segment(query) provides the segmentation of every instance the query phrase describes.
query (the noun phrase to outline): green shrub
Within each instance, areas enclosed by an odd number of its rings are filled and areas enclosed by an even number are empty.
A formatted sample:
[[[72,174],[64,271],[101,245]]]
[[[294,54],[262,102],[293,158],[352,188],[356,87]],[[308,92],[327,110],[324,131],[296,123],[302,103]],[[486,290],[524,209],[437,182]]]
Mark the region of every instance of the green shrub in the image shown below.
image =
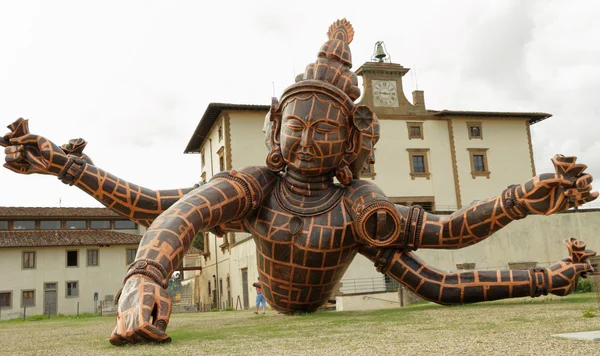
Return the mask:
[[[218,310],[218,308],[214,307],[216,308],[212,308],[211,311],[212,312],[217,312]]]
[[[592,283],[593,283],[590,278],[579,278],[577,284],[577,286],[576,291],[580,293],[592,292],[593,291],[593,287]]]
[[[590,307],[586,309],[583,313],[583,317],[586,318],[591,318],[596,317],[596,313],[594,311],[594,307],[590,306]]]
[[[227,307],[226,306],[225,311],[233,311],[234,310],[233,307]]]

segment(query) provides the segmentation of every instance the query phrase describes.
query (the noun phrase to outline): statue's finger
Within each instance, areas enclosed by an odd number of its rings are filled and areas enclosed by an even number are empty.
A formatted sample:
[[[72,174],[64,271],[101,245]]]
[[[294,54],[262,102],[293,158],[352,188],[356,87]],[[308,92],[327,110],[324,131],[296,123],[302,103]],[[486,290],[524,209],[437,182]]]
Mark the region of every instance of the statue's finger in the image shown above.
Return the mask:
[[[577,179],[576,185],[578,188],[582,188],[586,186],[589,186],[593,180],[593,178],[591,174],[586,174],[584,175],[583,175]]]
[[[568,197],[579,196],[582,194],[591,192],[592,187],[588,185],[580,189],[578,188],[574,188],[566,189],[563,194]]]
[[[570,166],[576,162],[576,157],[574,156],[566,156],[558,154],[557,154],[551,160],[554,166],[555,170],[558,174],[565,174]]]
[[[39,137],[39,135],[30,134],[26,134],[26,135],[10,139],[10,143],[20,145],[29,144],[37,144]]]
[[[13,145],[9,146],[4,149],[4,153],[7,154],[14,154],[18,152],[23,150],[23,146],[22,145],[12,146]]]
[[[22,153],[23,152],[18,151],[17,152],[8,154],[6,154],[5,159],[5,160],[7,163],[11,163],[19,161],[23,158]]]
[[[556,173],[545,173],[538,176],[540,181],[540,182],[544,183],[547,187],[552,188],[561,185],[561,186],[570,187],[576,183],[577,179],[574,177]]]

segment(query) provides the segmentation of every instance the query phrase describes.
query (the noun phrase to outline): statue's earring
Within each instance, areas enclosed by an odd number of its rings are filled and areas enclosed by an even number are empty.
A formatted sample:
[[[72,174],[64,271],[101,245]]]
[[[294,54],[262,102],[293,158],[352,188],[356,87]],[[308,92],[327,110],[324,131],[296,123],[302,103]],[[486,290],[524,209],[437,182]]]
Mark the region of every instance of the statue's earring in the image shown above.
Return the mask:
[[[356,130],[351,130],[348,140],[344,146],[344,155],[340,164],[336,169],[335,174],[337,179],[340,183],[344,185],[348,185],[352,182],[353,174],[349,167],[352,162],[356,159],[356,154],[355,149],[359,143],[355,140],[360,139],[360,136],[356,135]]]
[[[285,164],[281,150],[280,143],[280,135],[281,117],[281,113],[277,111],[278,107],[278,102],[276,98],[272,98],[271,110],[269,119],[271,123],[270,127],[271,131],[270,138],[270,151],[267,156],[266,161],[267,167],[272,171],[277,173],[281,171],[285,168]]]

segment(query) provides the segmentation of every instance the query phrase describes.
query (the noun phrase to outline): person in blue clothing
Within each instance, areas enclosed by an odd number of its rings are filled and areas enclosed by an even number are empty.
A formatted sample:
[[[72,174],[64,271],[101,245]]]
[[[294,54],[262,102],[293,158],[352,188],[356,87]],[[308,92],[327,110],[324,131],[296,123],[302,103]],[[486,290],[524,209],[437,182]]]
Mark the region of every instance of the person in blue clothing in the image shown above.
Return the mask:
[[[253,314],[258,314],[260,305],[262,304],[262,308],[263,310],[262,314],[266,314],[266,300],[263,294],[262,293],[262,285],[260,281],[260,277],[253,285],[256,289],[257,294],[256,299],[256,309]]]

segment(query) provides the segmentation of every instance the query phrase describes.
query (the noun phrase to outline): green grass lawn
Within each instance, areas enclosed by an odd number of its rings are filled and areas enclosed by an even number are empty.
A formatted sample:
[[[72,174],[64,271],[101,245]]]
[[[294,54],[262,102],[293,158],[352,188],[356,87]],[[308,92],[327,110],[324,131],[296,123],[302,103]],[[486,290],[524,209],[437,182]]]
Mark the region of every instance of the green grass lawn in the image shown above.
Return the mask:
[[[360,312],[322,312],[288,317],[269,310],[266,315],[256,315],[249,311],[240,311],[182,314],[173,315],[167,332],[173,339],[172,344],[114,347],[107,342],[115,323],[114,317],[94,317],[78,318],[62,317],[23,322],[18,320],[0,322],[1,355],[27,354],[93,355],[98,354],[170,355],[213,354],[288,354],[292,355],[311,354],[395,354],[412,355],[452,354],[478,355],[482,354],[515,355],[524,354],[547,355],[600,355],[600,342],[587,342],[552,338],[551,334],[583,331],[600,330],[600,314],[594,293],[583,293],[561,298],[553,297],[529,298],[451,307],[445,307],[432,304],[421,304],[402,308]],[[596,317],[583,317],[584,312],[591,307],[595,309]]]

